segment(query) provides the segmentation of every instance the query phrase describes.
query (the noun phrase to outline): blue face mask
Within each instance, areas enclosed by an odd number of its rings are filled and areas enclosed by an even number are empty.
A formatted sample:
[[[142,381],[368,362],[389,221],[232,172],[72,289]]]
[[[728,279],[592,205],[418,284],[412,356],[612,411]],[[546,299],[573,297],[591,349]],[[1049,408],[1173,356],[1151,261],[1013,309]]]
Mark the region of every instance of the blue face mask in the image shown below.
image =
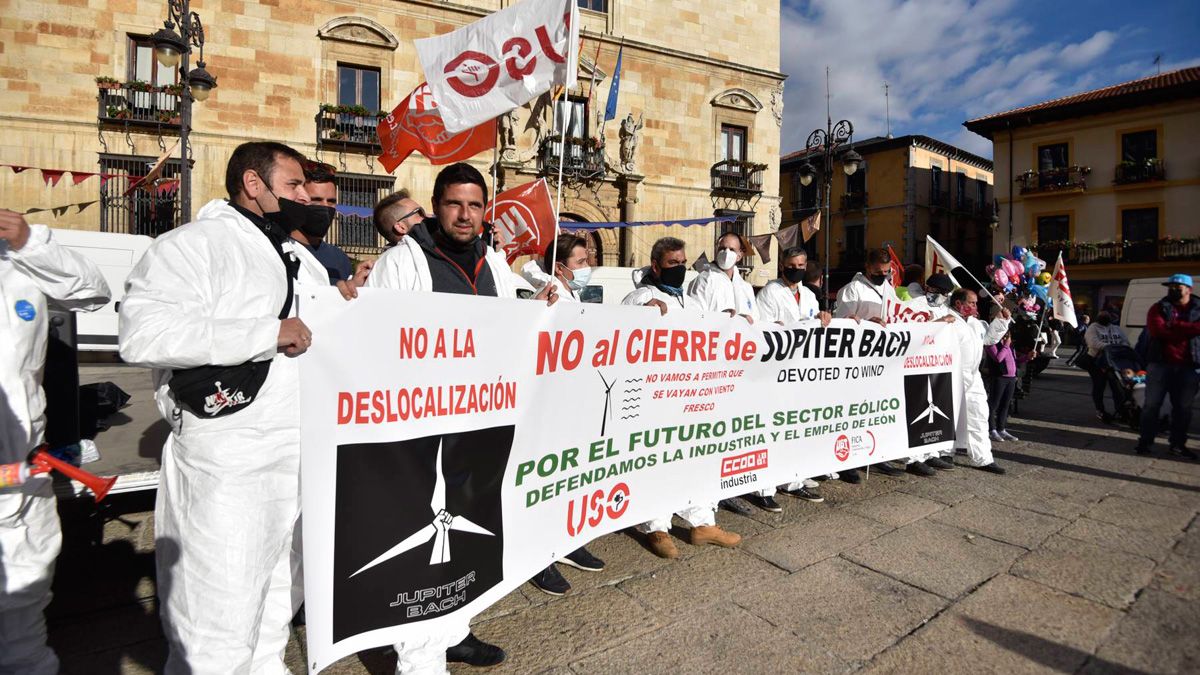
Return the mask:
[[[593,268],[591,266],[570,270],[573,277],[568,283],[571,289],[578,291],[581,290],[587,286],[591,276]]]

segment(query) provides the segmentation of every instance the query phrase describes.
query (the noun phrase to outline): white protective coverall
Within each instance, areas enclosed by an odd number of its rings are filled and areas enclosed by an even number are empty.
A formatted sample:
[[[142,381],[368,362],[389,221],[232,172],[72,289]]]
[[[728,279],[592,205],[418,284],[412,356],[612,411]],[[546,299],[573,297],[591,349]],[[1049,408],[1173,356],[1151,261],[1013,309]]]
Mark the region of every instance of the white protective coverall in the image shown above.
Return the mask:
[[[110,290],[96,264],[54,241],[50,230],[42,225],[31,225],[28,240],[20,250],[10,250],[6,241],[0,241],[0,380],[0,463],[21,463],[43,439],[46,421],[42,379],[48,339],[47,302],[76,311],[94,311],[109,302]],[[58,658],[46,644],[46,630],[43,611],[49,603],[54,564],[61,547],[61,532],[50,477],[41,475],[29,478],[23,486],[0,489],[0,673],[56,674],[59,670]]]
[[[795,287],[790,287],[783,279],[774,279],[766,284],[757,294],[756,301],[759,320],[766,322],[779,322],[785,325],[816,319],[820,311],[816,295],[801,283],[797,283]],[[816,482],[811,480],[791,482],[786,485],[786,490],[796,490],[802,487],[817,487]],[[775,488],[766,488],[757,492],[759,496],[773,496]]]
[[[958,339],[960,364],[964,393],[956,433],[956,447],[967,451],[969,466],[981,467],[994,463],[988,426],[989,406],[983,379],[979,371],[984,346],[998,343],[1008,330],[1011,320],[998,317],[987,324],[974,317],[964,317],[950,310],[959,319],[951,325]]]
[[[666,304],[669,312],[677,308],[686,309],[700,309],[700,305],[687,293],[677,296],[665,292],[651,284],[642,284],[643,278],[652,272],[649,267],[637,269],[633,273],[634,282],[637,287],[624,298],[621,305],[641,306],[652,300],[659,300]],[[716,502],[688,506],[675,513],[692,527],[715,525]],[[644,533],[669,531],[671,524],[671,515],[653,519],[638,526],[638,530]]]
[[[304,591],[293,539],[300,511],[299,364],[276,349],[287,285],[285,267],[267,235],[223,199],[204,204],[194,221],[157,238],[128,277],[119,322],[120,355],[127,362],[154,368],[155,398],[160,413],[173,429],[164,446],[155,514],[157,580],[163,623],[170,649],[166,673],[288,673],[283,661],[291,621]],[[167,385],[172,370],[207,365],[233,365],[272,358],[267,378],[254,400],[243,411],[204,420],[177,407]],[[329,287],[328,273],[299,242],[289,239],[281,246],[302,262],[294,287]],[[299,299],[291,307],[291,316],[298,314]]]
[[[840,289],[837,296],[837,306],[833,314],[834,318],[847,318],[854,316],[861,320],[876,318],[885,319],[886,313],[886,298],[898,299],[890,279],[878,286],[874,285],[861,271],[847,284]]]
[[[739,315],[749,316],[753,319],[758,319],[755,295],[752,286],[742,278],[741,274],[735,269],[731,278],[728,274],[714,265],[710,265],[688,284],[686,292],[698,307],[712,311],[734,311]]]
[[[558,302],[579,303],[580,299],[577,294],[556,276],[552,276],[546,273],[537,261],[531,260],[522,265],[521,276],[539,293],[547,283],[553,283],[557,292]]]

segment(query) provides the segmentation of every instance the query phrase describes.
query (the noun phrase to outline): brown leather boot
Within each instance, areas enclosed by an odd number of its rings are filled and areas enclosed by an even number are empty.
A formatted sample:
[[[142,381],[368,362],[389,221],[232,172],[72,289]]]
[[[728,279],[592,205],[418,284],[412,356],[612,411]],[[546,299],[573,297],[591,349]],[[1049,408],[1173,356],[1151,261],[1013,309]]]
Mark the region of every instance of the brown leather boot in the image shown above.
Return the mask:
[[[664,532],[650,532],[647,537],[647,543],[652,552],[660,558],[673,559],[679,557],[679,551],[668,533]]]
[[[725,531],[719,526],[714,525],[712,526],[701,526],[693,527],[691,531],[691,544],[698,546],[708,544],[712,544],[727,548],[731,548],[737,546],[741,540],[741,536],[735,533]]]

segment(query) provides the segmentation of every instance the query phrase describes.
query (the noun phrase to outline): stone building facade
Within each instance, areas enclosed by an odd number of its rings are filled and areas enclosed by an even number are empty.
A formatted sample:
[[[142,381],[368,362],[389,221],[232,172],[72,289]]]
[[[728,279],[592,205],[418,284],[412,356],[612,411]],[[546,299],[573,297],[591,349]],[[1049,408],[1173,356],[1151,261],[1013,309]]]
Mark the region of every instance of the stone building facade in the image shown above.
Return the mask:
[[[573,113],[564,194],[563,219],[595,221],[653,221],[709,217],[719,212],[737,215],[749,235],[779,227],[778,163],[784,75],[779,72],[779,3],[769,0],[681,5],[653,0],[580,0],[583,43],[578,86],[568,93]],[[378,110],[388,111],[424,79],[412,42],[416,39],[445,33],[511,4],[514,0],[192,0],[205,28],[204,61],[219,83],[206,102],[194,104],[191,137],[193,212],[210,199],[224,197],[224,166],[234,146],[248,139],[280,140],[338,168],[342,203],[369,207],[378,197],[402,186],[427,203],[437,169],[416,153],[390,176],[377,164],[374,128]],[[0,171],[5,206],[20,210],[100,200],[98,205],[43,220],[56,227],[156,234],[187,220],[170,188],[124,195],[129,175],[139,175],[176,141],[180,124],[174,74],[156,65],[147,38],[160,28],[168,10],[164,0],[47,0],[43,2],[7,2],[0,23],[0,164],[113,174],[111,179],[64,180],[48,187],[36,171]],[[510,146],[506,143],[496,168],[501,189],[545,175],[555,122],[526,108],[516,110]],[[610,265],[644,265],[651,241],[665,233],[684,238],[691,258],[712,249],[717,225],[687,228],[655,226],[601,231],[595,238],[599,263]],[[366,220],[343,216],[332,238],[360,258],[375,253],[379,244]],[[617,119],[599,125],[620,46],[625,48]],[[488,152],[471,160],[482,172],[491,172],[494,157]],[[166,163],[163,177],[177,175],[178,158]],[[632,157],[621,157],[622,140],[635,147]]]

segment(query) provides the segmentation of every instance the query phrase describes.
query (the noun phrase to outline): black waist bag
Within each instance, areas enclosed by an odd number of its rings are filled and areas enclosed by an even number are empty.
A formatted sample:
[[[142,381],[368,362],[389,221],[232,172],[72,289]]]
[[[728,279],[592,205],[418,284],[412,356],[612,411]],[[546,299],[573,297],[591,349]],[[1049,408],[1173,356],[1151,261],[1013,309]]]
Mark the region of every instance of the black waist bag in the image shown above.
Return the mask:
[[[231,414],[244,409],[255,400],[268,375],[272,359],[260,361],[250,361],[234,366],[204,366],[173,370],[168,386],[178,406],[201,418],[215,418]],[[284,304],[279,315],[280,320],[287,318],[290,313],[294,291],[293,278],[299,267],[299,261],[286,257],[278,240],[268,236],[284,263],[288,286]]]

